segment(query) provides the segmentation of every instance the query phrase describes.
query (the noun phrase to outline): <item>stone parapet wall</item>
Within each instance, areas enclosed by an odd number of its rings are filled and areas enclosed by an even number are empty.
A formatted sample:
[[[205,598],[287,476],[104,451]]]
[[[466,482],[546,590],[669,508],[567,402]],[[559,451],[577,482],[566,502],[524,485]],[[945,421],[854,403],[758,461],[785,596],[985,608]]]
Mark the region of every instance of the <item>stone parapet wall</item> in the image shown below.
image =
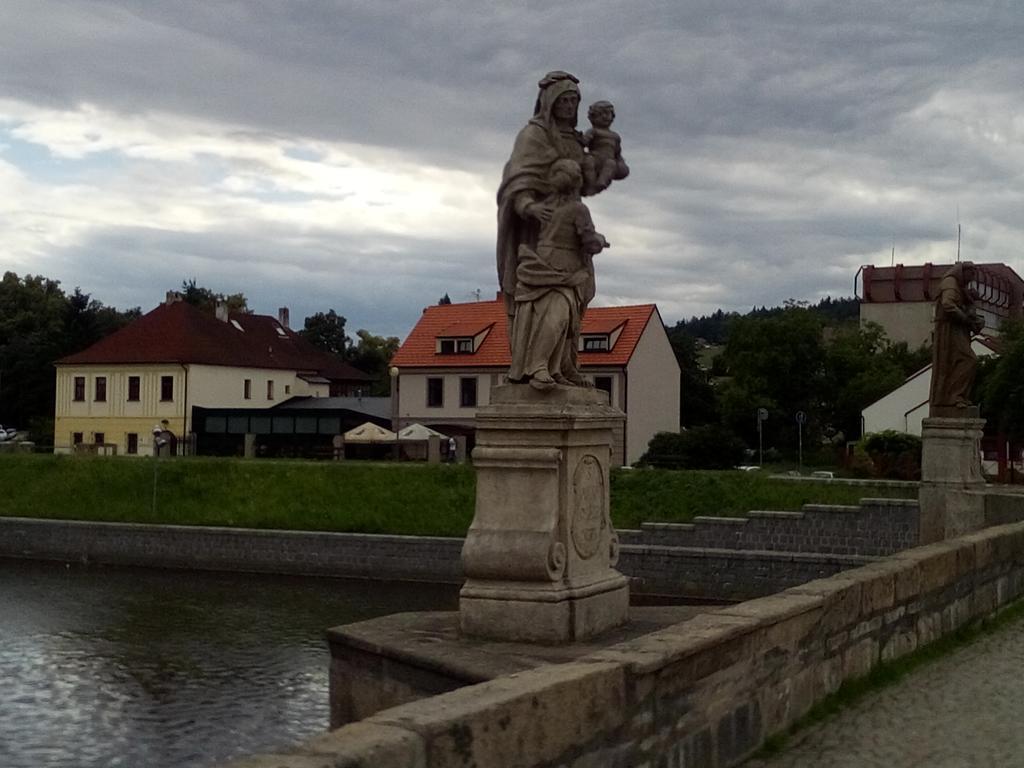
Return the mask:
[[[620,536],[622,543],[722,549],[762,550],[844,555],[883,556],[916,546],[918,542],[919,513],[916,499],[862,499],[859,506],[807,504],[798,512],[751,512],[742,517],[697,517],[689,524],[663,523],[644,523],[640,531]]]
[[[1011,524],[1024,521],[1024,487],[1014,486],[1002,486],[997,488],[990,488],[985,491],[985,522],[986,526]]]
[[[633,578],[631,588],[636,594],[650,595],[681,596],[694,599],[723,600],[741,600],[773,594],[787,588],[873,562],[876,558],[857,556],[747,550],[625,545],[620,550],[619,570]]]
[[[293,751],[234,762],[232,768],[308,768],[314,765],[343,765],[353,768],[453,768],[473,765],[517,768],[617,768],[658,765],[723,768],[738,765],[774,733],[780,733],[845,681],[862,677],[881,661],[899,658],[971,622],[988,617],[1024,594],[1024,524],[1018,522],[907,551],[877,562],[766,597],[701,614],[696,618],[596,653],[577,662],[538,668],[396,707],[304,743]]]

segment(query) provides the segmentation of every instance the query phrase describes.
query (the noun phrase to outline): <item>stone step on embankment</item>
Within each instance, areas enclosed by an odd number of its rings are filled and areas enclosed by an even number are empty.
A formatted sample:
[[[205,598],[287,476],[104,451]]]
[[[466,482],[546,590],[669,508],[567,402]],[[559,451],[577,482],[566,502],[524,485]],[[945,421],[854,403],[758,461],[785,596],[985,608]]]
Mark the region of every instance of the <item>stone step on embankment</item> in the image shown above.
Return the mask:
[[[619,532],[623,544],[670,546],[697,548],[808,552],[844,555],[882,556],[914,546],[917,542],[917,501],[905,499],[866,499],[858,505],[807,504],[799,511],[758,510],[741,517],[697,516],[689,523],[647,522],[637,531]]]

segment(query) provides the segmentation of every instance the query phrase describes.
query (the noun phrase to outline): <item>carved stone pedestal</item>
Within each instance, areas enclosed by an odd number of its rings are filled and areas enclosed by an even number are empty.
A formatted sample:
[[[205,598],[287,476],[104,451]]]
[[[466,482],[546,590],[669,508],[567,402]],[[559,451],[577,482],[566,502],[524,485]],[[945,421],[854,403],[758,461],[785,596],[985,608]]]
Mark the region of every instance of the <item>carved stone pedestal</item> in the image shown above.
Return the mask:
[[[985,519],[984,480],[981,467],[980,446],[985,420],[978,417],[977,407],[958,411],[949,410],[958,415],[946,415],[945,411],[936,411],[937,415],[924,419],[922,426],[922,480],[919,497],[920,505],[920,540],[922,544],[952,538],[983,527]]]
[[[607,395],[599,390],[565,387],[539,393],[527,385],[511,384],[492,389],[491,405],[478,410],[474,462],[477,472],[476,513],[461,555],[467,580],[460,593],[460,628],[465,635],[523,642],[560,643],[585,639],[626,622],[629,598],[628,580],[613,568],[618,556],[618,541],[609,516],[609,471],[613,428],[620,425],[625,415],[608,405]]]

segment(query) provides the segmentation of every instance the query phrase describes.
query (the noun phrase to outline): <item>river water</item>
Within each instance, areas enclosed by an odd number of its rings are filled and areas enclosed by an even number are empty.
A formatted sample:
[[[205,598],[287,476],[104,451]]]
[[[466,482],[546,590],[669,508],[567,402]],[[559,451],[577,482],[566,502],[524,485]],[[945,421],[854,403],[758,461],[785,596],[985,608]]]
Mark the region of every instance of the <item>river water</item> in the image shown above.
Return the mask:
[[[0,768],[200,768],[239,756],[293,744],[328,727],[328,652],[324,636],[325,628],[398,611],[456,609],[458,591],[453,587],[323,579],[91,567],[0,560]]]

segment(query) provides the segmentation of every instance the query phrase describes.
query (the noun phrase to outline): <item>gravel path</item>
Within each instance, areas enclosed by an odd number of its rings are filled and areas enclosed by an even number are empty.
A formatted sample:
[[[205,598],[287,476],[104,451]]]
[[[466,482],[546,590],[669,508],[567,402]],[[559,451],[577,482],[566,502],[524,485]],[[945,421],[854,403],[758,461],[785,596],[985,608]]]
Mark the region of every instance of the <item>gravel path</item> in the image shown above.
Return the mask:
[[[784,752],[769,759],[748,761],[744,768],[966,768],[1024,768],[1024,620],[1014,622],[937,661],[921,667],[900,682],[867,697],[830,720],[818,724],[797,735]]]

